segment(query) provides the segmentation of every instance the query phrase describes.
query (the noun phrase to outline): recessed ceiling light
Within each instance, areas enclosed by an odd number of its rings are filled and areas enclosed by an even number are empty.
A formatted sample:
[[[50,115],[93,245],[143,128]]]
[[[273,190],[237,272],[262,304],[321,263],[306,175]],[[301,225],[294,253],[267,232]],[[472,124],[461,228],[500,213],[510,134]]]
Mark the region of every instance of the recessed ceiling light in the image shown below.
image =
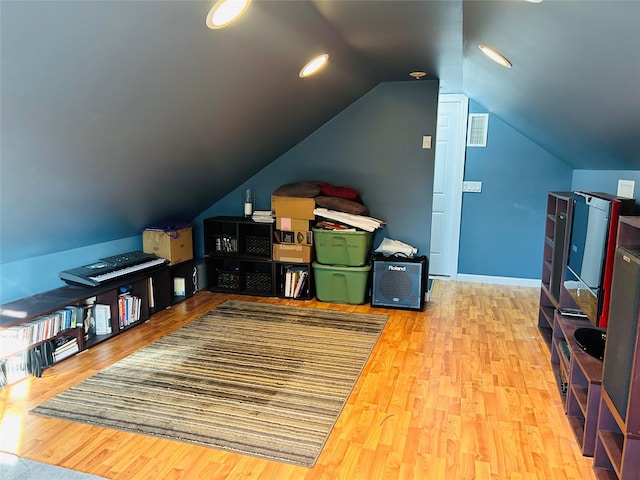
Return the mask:
[[[413,71],[415,72],[410,72],[409,75],[418,80],[426,76],[427,75],[426,72],[420,71]]]
[[[208,13],[206,19],[207,26],[211,29],[219,29],[227,26],[239,18],[248,8],[252,0],[218,0]]]
[[[299,78],[304,78],[309,76],[315,73],[325,66],[328,60],[329,55],[325,53],[315,57],[311,60],[303,67],[299,73]]]
[[[494,49],[488,46],[484,45],[479,45],[479,47],[484,54],[489,58],[502,66],[507,68],[511,68],[512,66],[511,62],[503,55]]]

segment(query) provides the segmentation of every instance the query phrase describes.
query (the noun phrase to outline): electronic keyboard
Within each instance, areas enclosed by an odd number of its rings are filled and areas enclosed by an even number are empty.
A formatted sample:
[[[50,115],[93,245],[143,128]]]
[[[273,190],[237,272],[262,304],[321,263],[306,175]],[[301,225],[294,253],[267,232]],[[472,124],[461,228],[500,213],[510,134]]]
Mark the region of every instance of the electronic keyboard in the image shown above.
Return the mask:
[[[59,278],[69,284],[94,287],[110,281],[149,269],[158,266],[166,264],[168,260],[158,257],[154,254],[146,253],[139,251],[134,251],[126,253],[103,258],[94,263],[63,271],[59,273]]]

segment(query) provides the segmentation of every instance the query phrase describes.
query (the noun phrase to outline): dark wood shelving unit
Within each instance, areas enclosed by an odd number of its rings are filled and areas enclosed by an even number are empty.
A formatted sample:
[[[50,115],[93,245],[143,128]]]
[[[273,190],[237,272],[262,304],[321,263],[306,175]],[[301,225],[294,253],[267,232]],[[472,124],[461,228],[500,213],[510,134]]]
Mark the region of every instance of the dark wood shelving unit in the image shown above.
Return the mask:
[[[610,320],[608,327],[608,339],[626,339],[622,343],[616,342],[617,349],[624,345],[624,360],[620,360],[621,352],[615,348],[609,353],[609,345],[605,348],[604,367],[604,378],[599,409],[594,458],[594,468],[599,479],[627,480],[640,480],[640,322],[637,303],[640,295],[639,285],[629,286],[627,276],[622,273],[628,267],[617,265],[617,258],[613,273],[612,304]],[[627,251],[640,253],[640,216],[620,216],[617,247],[624,247]],[[629,310],[613,308],[629,302],[629,296],[635,297],[636,305]],[[620,375],[620,364],[626,364],[628,376]],[[616,287],[628,290],[623,298],[618,297]],[[621,408],[621,399],[626,405],[626,409]],[[619,284],[617,280],[617,275],[621,275]],[[623,330],[614,331],[623,325]],[[623,251],[617,250],[622,255]]]
[[[274,224],[257,222],[249,218],[225,216],[220,216],[204,219],[204,248],[208,289],[212,291],[249,295],[294,298],[286,296],[284,290],[284,273],[290,262],[273,261]],[[313,295],[313,279],[310,277],[297,299],[310,299]],[[312,268],[310,263],[295,264],[297,268],[305,268],[312,278]]]
[[[574,332],[579,328],[589,328],[593,325],[587,320],[579,319],[563,316],[556,312],[554,318],[554,325],[551,350],[551,360],[554,371],[559,381],[559,388],[565,399],[565,413],[570,424],[585,456],[593,456],[596,436],[598,409],[602,383],[602,361],[588,354],[580,348],[574,337]]]
[[[551,347],[555,310],[559,307],[561,285],[566,256],[567,243],[569,231],[567,227],[571,218],[571,204],[572,192],[548,192],[543,252],[542,275],[538,320],[538,327],[548,346]]]
[[[26,345],[15,351],[1,351],[0,361],[7,361],[44,343],[63,336],[75,337],[78,345],[78,352],[88,349],[149,320],[151,315],[193,295],[193,261],[189,260],[175,265],[164,265],[116,279],[95,287],[68,285],[1,305],[0,322],[0,331],[19,326],[38,319],[43,320],[66,307],[81,306],[85,311],[83,323],[87,322],[86,315],[93,305],[100,304],[109,306],[111,332],[106,334],[94,334],[87,326],[65,329],[51,335],[45,334],[41,340]],[[120,317],[119,296],[125,293],[140,298],[137,321],[130,318],[126,321]],[[173,282],[176,277],[184,278],[185,290],[183,295],[175,295]],[[19,319],[11,312],[20,312]]]
[[[225,216],[211,217],[204,220],[204,251],[206,264],[207,280],[208,289],[212,291],[262,296],[275,296],[274,265],[272,261],[273,239],[273,224],[256,222],[249,218]]]

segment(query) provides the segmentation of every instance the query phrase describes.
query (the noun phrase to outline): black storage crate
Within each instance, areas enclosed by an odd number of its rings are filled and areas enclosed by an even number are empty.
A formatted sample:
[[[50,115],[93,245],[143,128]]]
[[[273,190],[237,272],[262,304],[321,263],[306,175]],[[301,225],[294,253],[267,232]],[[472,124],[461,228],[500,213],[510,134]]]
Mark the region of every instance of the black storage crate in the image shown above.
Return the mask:
[[[217,288],[233,290],[236,290],[240,288],[240,276],[238,272],[222,270],[217,270]]]
[[[270,237],[266,237],[250,236],[249,235],[245,237],[245,253],[249,255],[264,257],[268,257],[271,255],[270,246]]]
[[[245,286],[247,291],[252,292],[268,294],[271,294],[272,290],[272,278],[271,273],[255,272],[247,272],[245,275],[245,280],[246,284]]]

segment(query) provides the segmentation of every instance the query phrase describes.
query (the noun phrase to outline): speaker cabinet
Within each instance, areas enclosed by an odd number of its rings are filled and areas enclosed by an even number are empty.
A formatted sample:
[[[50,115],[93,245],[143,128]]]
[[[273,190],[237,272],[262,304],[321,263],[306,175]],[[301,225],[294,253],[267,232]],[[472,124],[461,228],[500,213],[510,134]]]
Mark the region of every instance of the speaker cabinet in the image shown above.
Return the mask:
[[[640,248],[617,247],[614,265],[610,307],[604,358],[603,373],[603,387],[613,403],[622,420],[626,420],[629,396],[629,391],[634,359],[634,353],[638,347],[637,343],[639,334],[638,326],[640,293]]]
[[[428,275],[428,261],[426,256],[407,258],[403,257],[376,255],[373,260],[372,275],[371,307],[377,307],[398,308],[412,310],[423,310],[426,286]]]

